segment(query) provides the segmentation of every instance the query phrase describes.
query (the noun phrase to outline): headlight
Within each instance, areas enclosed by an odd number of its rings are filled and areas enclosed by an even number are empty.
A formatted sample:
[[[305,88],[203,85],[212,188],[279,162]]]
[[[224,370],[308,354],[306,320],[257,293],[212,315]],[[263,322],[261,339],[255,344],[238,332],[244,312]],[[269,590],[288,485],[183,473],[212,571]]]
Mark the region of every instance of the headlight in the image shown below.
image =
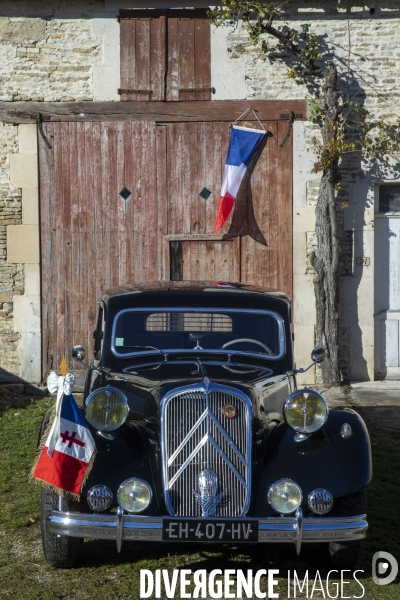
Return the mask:
[[[117,494],[119,504],[127,511],[133,513],[139,513],[144,511],[150,503],[152,496],[152,491],[149,485],[144,480],[137,478],[132,478],[123,482],[119,488]]]
[[[287,398],[284,407],[284,415],[289,426],[296,431],[302,434],[310,434],[321,428],[325,423],[328,417],[329,410],[326,401],[319,393],[306,388],[301,390],[297,390]]]
[[[95,428],[101,431],[112,431],[118,429],[125,421],[129,412],[129,408],[127,399],[123,393],[115,388],[108,387],[106,388],[100,388],[91,393],[86,401],[86,410],[85,415],[88,422]]]
[[[268,501],[274,510],[280,514],[290,514],[297,510],[301,503],[302,499],[302,492],[299,486],[293,481],[289,479],[281,479],[273,484],[268,491]]]

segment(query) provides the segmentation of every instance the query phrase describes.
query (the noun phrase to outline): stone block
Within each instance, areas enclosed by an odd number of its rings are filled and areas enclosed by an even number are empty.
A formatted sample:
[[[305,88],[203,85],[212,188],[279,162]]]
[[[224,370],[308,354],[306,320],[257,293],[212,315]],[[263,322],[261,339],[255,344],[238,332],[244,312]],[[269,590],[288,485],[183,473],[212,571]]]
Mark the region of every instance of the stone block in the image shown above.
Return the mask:
[[[18,130],[19,153],[24,154],[37,155],[37,126],[34,124],[20,124]]]
[[[25,225],[39,225],[39,192],[38,188],[22,188],[22,223]]]
[[[118,69],[113,66],[101,65],[101,66],[92,66],[93,86],[93,101],[119,101],[121,98],[117,91],[120,86],[120,74]]]
[[[10,154],[10,181],[13,186],[20,188],[29,187],[38,188],[38,167],[37,156],[32,154]]]
[[[310,359],[311,352],[315,345],[314,336],[315,338],[314,325],[294,325],[294,352],[296,368],[307,368],[311,363],[311,357]],[[305,373],[297,375],[297,382],[298,386],[309,384],[313,384],[315,381],[315,369],[314,367]]]
[[[293,234],[293,273],[295,278],[299,277],[301,281],[306,271],[306,232],[301,232],[295,231]]]
[[[40,296],[41,291],[40,284],[40,264],[25,264],[24,270],[25,272],[25,295],[30,296]]]
[[[39,263],[40,256],[39,249],[39,229],[38,225],[9,225],[7,228],[7,263]]]
[[[315,207],[308,207],[306,208],[295,208],[293,212],[293,231],[299,231],[303,232],[312,231],[315,229]]]
[[[294,286],[294,295],[292,310],[293,308],[293,322],[295,327],[299,325],[302,326],[310,325],[314,326],[316,319],[316,314],[314,290],[313,276],[309,275],[301,278],[297,278],[297,281]]]
[[[41,337],[40,332],[26,332],[20,342],[18,350],[20,362],[20,369],[19,376],[25,381],[31,383],[40,383],[41,379]]]
[[[14,326],[14,330],[22,334],[22,339],[28,333],[35,333],[40,334],[41,329],[40,316],[40,297],[37,295],[23,295],[21,296],[14,296],[14,307],[13,312]]]

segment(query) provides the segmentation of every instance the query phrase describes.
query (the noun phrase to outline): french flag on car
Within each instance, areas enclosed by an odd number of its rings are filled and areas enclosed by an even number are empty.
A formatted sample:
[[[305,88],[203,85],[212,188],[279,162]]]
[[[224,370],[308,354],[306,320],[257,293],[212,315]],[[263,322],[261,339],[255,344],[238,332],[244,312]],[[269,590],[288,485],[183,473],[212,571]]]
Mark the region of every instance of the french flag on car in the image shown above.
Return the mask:
[[[62,496],[78,499],[84,482],[88,475],[96,452],[96,446],[87,424],[72,395],[73,377],[70,373],[65,377],[53,372],[49,375],[47,383],[49,391],[57,393],[57,400],[54,418],[49,432],[44,434],[37,459],[33,468],[32,475],[43,486],[51,489]]]
[[[234,205],[242,180],[259,144],[265,135],[266,131],[259,130],[233,125],[231,129],[230,138],[219,202],[218,211],[213,233],[215,233],[221,228],[228,218]]]

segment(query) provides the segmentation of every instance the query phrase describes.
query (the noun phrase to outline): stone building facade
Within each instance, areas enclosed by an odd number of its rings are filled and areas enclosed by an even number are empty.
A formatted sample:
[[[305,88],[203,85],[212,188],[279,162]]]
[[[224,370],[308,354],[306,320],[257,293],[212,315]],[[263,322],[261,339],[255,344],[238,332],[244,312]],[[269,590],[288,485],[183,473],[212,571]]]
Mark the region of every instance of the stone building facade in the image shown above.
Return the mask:
[[[51,0],[39,1],[5,0],[0,6],[0,101],[118,101],[120,59],[118,14],[120,9],[135,8],[178,7],[188,3],[176,1],[170,4],[162,0],[135,2],[104,0],[78,1]],[[0,123],[0,383],[15,381],[40,382],[41,291],[40,284],[37,131],[37,124]],[[384,362],[385,348],[378,331],[385,327],[377,317],[377,275],[374,267],[378,249],[374,223],[379,217],[379,186],[400,180],[396,161],[386,165],[369,163],[358,156],[349,156],[342,165],[343,178],[338,204],[341,252],[340,309],[340,333],[343,376],[350,380],[367,380],[387,373],[378,366]],[[355,0],[294,0],[287,12],[287,22],[300,28],[305,25],[322,39],[324,58],[332,58],[339,69],[341,91],[354,97],[377,118],[395,121],[399,117],[398,100],[400,85],[399,58],[400,8],[395,0],[375,0],[367,6]],[[311,141],[319,129],[307,121],[294,123],[293,133],[294,147],[293,263],[294,283],[293,315],[297,366],[307,366],[314,341],[315,310],[314,305],[312,254],[315,247],[314,222],[319,178],[311,173],[313,162]],[[304,99],[313,93],[305,84],[287,77],[289,58],[278,54],[269,58],[250,45],[246,31],[239,26],[234,32],[226,28],[213,29],[211,37],[211,75],[214,100],[251,99]],[[305,382],[313,382],[315,374],[313,369],[301,378]],[[192,7],[205,7],[205,3],[192,0]]]

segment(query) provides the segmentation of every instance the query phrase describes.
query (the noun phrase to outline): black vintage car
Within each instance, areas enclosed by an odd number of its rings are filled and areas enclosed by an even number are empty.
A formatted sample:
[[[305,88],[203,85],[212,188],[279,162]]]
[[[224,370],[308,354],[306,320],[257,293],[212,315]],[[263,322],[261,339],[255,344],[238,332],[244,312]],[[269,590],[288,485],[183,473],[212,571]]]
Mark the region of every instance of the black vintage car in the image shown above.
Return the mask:
[[[87,371],[84,414],[99,450],[79,503],[68,501],[45,489],[42,493],[42,532],[44,552],[49,563],[60,567],[72,566],[81,550],[83,538],[114,539],[119,551],[123,542],[157,541],[178,542],[268,543],[285,542],[294,544],[298,554],[303,543],[324,543],[327,558],[348,569],[356,562],[366,530],[366,487],[371,477],[371,455],[368,433],[360,415],[349,409],[329,411],[324,397],[308,388],[296,390],[292,345],[290,304],[286,295],[248,286],[219,283],[159,282],[110,290],[101,298],[94,347],[95,364]],[[73,349],[73,357],[83,363],[86,354],[80,345]],[[312,354],[315,363],[323,359],[323,349],[317,347]]]

